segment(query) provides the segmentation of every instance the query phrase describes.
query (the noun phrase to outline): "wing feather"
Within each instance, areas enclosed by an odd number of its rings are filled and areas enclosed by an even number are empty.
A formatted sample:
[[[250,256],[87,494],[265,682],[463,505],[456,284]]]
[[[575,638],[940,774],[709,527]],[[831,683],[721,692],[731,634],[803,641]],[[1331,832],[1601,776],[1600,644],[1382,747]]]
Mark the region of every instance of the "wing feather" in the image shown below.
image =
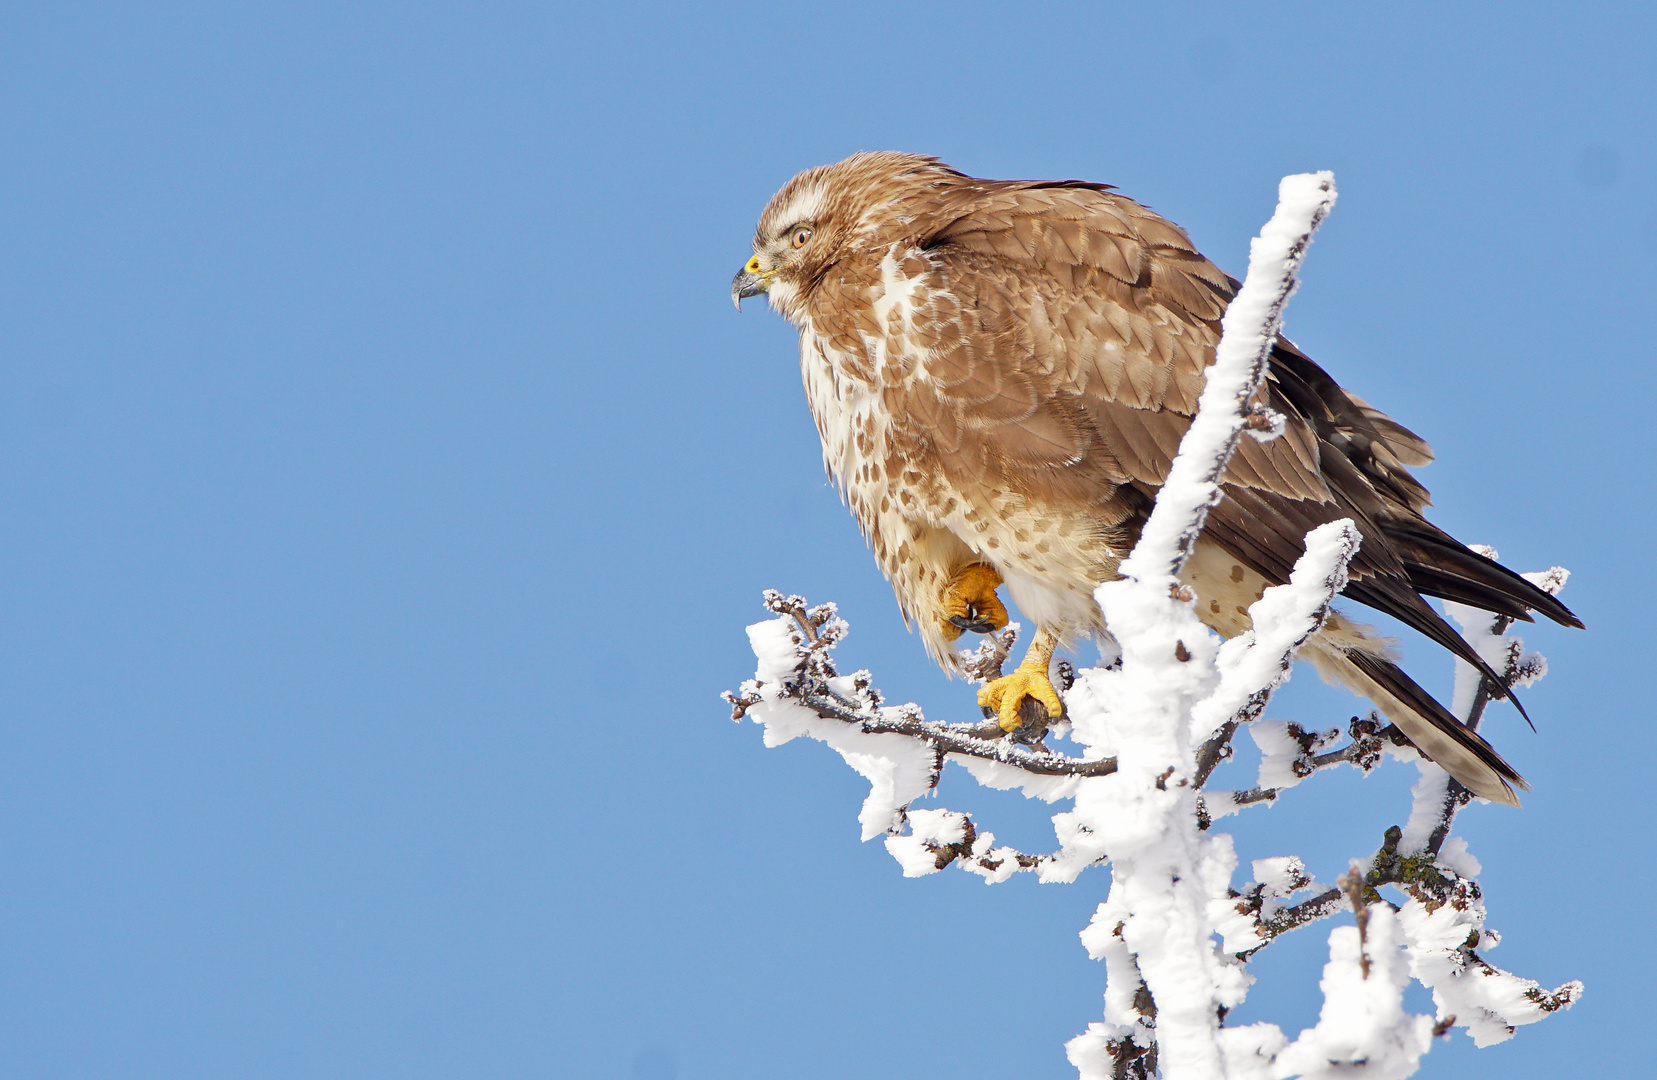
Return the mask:
[[[1151,495],[1163,481],[1191,417],[1236,282],[1195,251],[1184,231],[1146,208],[1093,184],[974,181],[961,185],[922,244],[954,303],[956,346],[931,360],[912,393],[938,395],[935,407],[916,412],[930,423],[943,411],[956,411],[954,426],[981,444],[981,451],[952,459],[978,473],[957,480],[988,483],[1023,493],[1034,503],[1099,504],[1105,496],[1087,485],[1108,482]],[[1211,514],[1209,532],[1234,556],[1270,581],[1286,581],[1310,528],[1345,516],[1355,519],[1363,536],[1348,594],[1414,626],[1481,668],[1485,666],[1419,593],[1472,601],[1494,611],[1539,610],[1563,622],[1576,621],[1559,603],[1499,565],[1468,551],[1420,517],[1430,497],[1406,468],[1432,459],[1424,440],[1346,391],[1291,343],[1281,338],[1272,356],[1265,401],[1287,419],[1285,435],[1268,443],[1245,439],[1225,476],[1227,498]]]

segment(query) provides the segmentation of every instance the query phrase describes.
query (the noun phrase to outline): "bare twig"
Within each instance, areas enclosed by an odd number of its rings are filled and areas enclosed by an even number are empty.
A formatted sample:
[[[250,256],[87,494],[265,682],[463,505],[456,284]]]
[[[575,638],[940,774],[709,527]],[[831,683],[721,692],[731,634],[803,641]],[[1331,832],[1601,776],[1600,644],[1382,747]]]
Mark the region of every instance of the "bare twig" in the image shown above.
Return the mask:
[[[1363,884],[1363,876],[1355,862],[1347,873],[1338,878],[1337,883],[1353,908],[1360,941],[1360,967],[1364,979],[1369,977],[1371,964],[1367,949],[1369,911],[1365,898]]]

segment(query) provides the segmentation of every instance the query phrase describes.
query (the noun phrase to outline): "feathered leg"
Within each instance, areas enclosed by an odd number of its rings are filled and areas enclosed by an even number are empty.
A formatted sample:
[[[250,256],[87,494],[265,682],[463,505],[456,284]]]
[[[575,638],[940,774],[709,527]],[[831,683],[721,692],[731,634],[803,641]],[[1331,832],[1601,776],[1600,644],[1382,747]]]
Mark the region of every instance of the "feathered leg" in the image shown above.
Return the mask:
[[[942,629],[944,640],[955,641],[963,631],[990,633],[1003,628],[1009,620],[1008,612],[995,591],[1004,582],[1001,576],[991,565],[973,562],[958,571],[945,587],[942,597],[943,615]]]

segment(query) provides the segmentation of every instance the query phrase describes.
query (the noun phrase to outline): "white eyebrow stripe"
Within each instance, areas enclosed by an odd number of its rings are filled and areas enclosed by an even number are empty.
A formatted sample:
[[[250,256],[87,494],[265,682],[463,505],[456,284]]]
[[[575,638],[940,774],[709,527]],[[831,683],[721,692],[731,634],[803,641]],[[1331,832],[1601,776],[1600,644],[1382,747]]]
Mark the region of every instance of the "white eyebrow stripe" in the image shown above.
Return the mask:
[[[792,225],[805,221],[815,221],[823,209],[826,196],[822,183],[813,183],[797,193],[774,214],[770,216],[771,230]]]

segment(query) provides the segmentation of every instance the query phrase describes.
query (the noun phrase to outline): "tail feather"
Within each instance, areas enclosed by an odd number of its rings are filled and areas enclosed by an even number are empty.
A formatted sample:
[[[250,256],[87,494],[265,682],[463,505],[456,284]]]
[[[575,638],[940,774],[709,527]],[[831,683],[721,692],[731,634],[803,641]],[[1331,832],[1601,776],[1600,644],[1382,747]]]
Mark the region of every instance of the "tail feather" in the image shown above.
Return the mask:
[[[1402,521],[1389,519],[1385,526],[1388,542],[1396,549],[1412,584],[1422,593],[1449,599],[1525,621],[1532,621],[1527,611],[1535,611],[1562,625],[1583,629],[1583,622],[1556,598],[1503,565],[1472,550],[1423,519]]]
[[[1375,577],[1350,581],[1344,590],[1344,595],[1389,614],[1444,647],[1479,671],[1484,677],[1493,696],[1508,699],[1534,729],[1526,709],[1503,679],[1463,636],[1459,633],[1411,587],[1400,579]]]
[[[1500,594],[1494,594],[1485,586],[1468,582],[1459,575],[1444,572],[1436,568],[1407,564],[1406,568],[1411,585],[1421,594],[1452,601],[1491,612],[1516,621],[1533,622],[1532,609],[1518,601]]]
[[[1320,634],[1308,642],[1306,654],[1326,680],[1342,685],[1370,699],[1384,716],[1397,725],[1418,749],[1476,795],[1495,802],[1518,806],[1520,802],[1513,788],[1528,789],[1528,785],[1488,742],[1461,722],[1389,659],[1368,651],[1344,648]]]

